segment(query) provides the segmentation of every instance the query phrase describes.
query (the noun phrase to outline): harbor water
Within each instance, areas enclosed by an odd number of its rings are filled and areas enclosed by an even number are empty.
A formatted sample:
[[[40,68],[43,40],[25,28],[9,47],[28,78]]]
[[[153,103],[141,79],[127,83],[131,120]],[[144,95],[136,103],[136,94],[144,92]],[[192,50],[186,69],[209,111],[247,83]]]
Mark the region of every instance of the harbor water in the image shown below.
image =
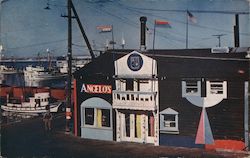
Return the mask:
[[[12,67],[19,71],[17,72],[19,73],[11,74],[2,74],[2,81],[4,85],[11,86],[30,87],[43,87],[60,88],[65,87],[65,83],[66,79],[65,78],[57,80],[52,80],[38,81],[34,81],[32,82],[28,81],[28,82],[24,80],[24,76],[22,72],[26,67],[30,65],[35,66],[42,66],[46,68],[48,68],[49,63],[47,62],[49,61],[12,61],[14,62],[9,61],[7,62],[1,62],[2,65],[4,65],[8,67]],[[55,62],[52,62],[52,67],[55,67]]]
[[[35,81],[25,81],[23,72],[21,71],[25,69],[25,67],[30,65],[35,66],[42,66],[46,68],[48,68],[48,64],[49,65],[47,61],[25,61],[21,61],[19,62],[1,62],[1,65],[4,65],[8,67],[12,67],[19,71],[17,72],[19,73],[9,74],[1,74],[1,78],[2,84],[3,85],[14,87],[41,87],[60,88],[64,88],[66,83],[66,79],[64,78],[55,80]],[[41,117],[41,115],[35,114],[18,113],[12,112],[1,111],[1,124],[9,124],[22,121],[24,119],[31,119],[37,117]],[[52,62],[52,66],[55,67],[55,62]]]

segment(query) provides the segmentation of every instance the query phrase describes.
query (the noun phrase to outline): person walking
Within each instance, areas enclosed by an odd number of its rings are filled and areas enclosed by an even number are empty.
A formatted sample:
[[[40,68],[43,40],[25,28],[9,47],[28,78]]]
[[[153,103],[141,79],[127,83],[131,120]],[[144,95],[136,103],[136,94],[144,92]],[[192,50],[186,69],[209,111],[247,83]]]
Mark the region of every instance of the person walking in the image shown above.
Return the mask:
[[[46,108],[46,112],[43,116],[43,118],[45,129],[46,132],[51,131],[51,127],[52,115],[50,111],[49,105],[47,105]]]

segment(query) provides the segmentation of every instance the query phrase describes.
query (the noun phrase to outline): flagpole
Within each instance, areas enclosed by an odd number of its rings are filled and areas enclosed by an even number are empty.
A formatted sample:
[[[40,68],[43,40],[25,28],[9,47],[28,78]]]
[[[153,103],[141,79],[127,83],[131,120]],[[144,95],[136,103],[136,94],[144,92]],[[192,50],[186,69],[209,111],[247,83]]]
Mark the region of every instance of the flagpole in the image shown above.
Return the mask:
[[[188,24],[189,26],[188,19],[188,9],[186,12],[186,49],[188,49]]]
[[[112,40],[113,50],[114,48],[114,36],[113,29],[113,25],[111,25],[112,30],[111,34],[112,32]]]
[[[156,28],[156,23],[155,25],[156,21],[155,20],[154,25],[154,29],[153,42],[153,49],[154,51],[155,41],[155,34],[156,30],[155,32]]]

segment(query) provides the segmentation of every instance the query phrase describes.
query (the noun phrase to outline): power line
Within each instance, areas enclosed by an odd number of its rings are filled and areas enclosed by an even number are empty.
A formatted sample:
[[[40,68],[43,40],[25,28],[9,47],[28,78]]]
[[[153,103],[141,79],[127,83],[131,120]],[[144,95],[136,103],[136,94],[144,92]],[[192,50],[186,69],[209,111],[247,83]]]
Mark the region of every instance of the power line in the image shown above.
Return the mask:
[[[136,12],[143,14],[145,14],[156,17],[165,19],[166,17],[161,16],[150,13],[146,13],[141,11],[138,11],[138,9],[134,9],[137,7],[130,7],[125,5],[121,3],[118,4],[125,9]],[[233,34],[233,31],[225,30],[217,28],[210,27],[202,25],[195,23],[197,24],[189,24],[192,25],[194,27],[202,28],[204,29],[208,29],[216,31],[221,31],[226,33],[230,33]],[[186,10],[167,10],[170,12],[176,12],[185,13],[186,15]],[[185,22],[174,19],[169,18],[172,20],[170,21],[174,21],[178,23],[185,24],[187,23]],[[250,36],[250,33],[246,33],[242,32],[240,33],[241,35]],[[203,12],[209,13],[209,11],[205,12],[207,11],[200,11],[200,13]],[[193,10],[188,10],[191,12],[193,12]],[[234,12],[234,14],[236,14],[239,12]]]
[[[250,14],[249,11],[219,11],[213,10],[215,11],[205,10],[189,10],[190,12],[199,13],[208,13],[223,14]],[[158,9],[146,8],[132,7],[128,6],[129,8],[134,9],[143,10],[152,11],[167,12],[181,12],[185,13],[188,11],[186,10],[170,9]]]
[[[119,16],[115,14],[113,14],[103,9],[98,9],[99,10],[97,11],[101,11],[105,13],[106,13],[106,14],[116,18],[124,23],[125,23],[133,27],[138,28],[139,28],[139,27],[138,23],[135,22],[131,20],[130,19],[123,16]],[[163,32],[156,31],[160,33],[159,36],[160,36],[173,42],[174,41],[182,43],[184,42],[181,40],[175,39],[171,39],[167,36],[162,34]],[[97,10],[96,8],[93,9],[96,9]]]

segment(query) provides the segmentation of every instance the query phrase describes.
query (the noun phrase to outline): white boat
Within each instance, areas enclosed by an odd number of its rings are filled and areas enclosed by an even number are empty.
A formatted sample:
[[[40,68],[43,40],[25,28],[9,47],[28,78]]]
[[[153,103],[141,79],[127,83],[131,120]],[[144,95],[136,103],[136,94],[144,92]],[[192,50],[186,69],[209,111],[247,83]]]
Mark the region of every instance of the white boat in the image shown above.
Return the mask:
[[[8,67],[4,65],[0,65],[0,73],[3,74],[12,74],[17,73],[17,70],[13,68]]]
[[[78,69],[83,67],[92,60],[91,59],[90,57],[84,57],[78,56],[80,57],[76,57],[72,59],[72,72],[74,72]],[[68,73],[68,62],[65,57],[59,57],[58,59],[57,57],[56,65],[60,72],[60,73],[64,73],[64,74]]]
[[[49,107],[51,113],[52,112],[57,112],[62,102],[49,103],[49,99],[50,97],[48,92],[44,92],[40,93],[37,93],[33,96],[35,97],[29,97],[28,100],[29,101],[18,103],[15,101],[7,101],[7,103],[6,105],[2,105],[1,108],[2,110],[10,112],[27,113],[45,113],[46,111],[46,107]]]
[[[45,68],[41,66],[37,66],[35,67],[31,66],[27,66],[25,70],[24,71],[23,70],[24,74],[25,81],[34,81],[51,80],[60,79],[66,77],[66,75],[64,74],[62,74],[52,71],[45,70]]]

